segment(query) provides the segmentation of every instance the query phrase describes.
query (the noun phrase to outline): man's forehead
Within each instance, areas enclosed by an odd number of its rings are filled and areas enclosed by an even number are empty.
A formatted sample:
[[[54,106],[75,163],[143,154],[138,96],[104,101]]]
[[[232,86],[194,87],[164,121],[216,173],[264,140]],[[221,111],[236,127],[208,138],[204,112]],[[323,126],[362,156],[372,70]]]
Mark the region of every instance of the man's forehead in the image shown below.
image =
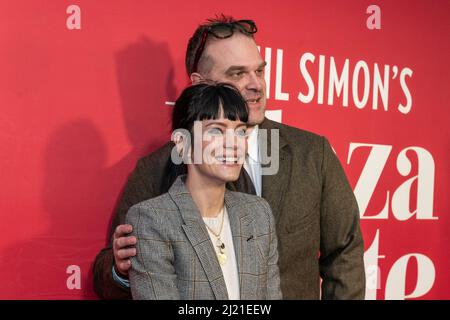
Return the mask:
[[[249,65],[247,64],[257,65],[261,64],[263,61],[260,55],[255,41],[250,37],[242,35],[233,35],[232,37],[224,39],[215,39],[207,44],[205,51],[211,58],[230,63],[234,65]]]
[[[214,38],[210,41],[207,42],[207,49],[211,49],[226,50],[234,52],[236,48],[243,48],[247,50],[257,50],[257,46],[255,40],[251,37],[240,34],[235,34],[228,38],[222,39],[218,39]]]

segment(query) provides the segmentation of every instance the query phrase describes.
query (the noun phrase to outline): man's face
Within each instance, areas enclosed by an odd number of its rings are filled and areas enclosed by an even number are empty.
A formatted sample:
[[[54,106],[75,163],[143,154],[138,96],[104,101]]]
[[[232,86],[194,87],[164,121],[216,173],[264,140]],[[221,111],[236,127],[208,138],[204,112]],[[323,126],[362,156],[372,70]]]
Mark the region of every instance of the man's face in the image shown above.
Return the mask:
[[[237,87],[248,104],[249,110],[249,118],[248,125],[252,126],[261,123],[264,119],[264,115],[266,103],[266,85],[264,76],[265,62],[260,55],[255,42],[252,38],[235,31],[232,37],[224,39],[214,39],[212,36],[208,41],[203,54],[210,59],[211,66],[206,74],[202,74],[202,77],[210,80],[230,83]]]

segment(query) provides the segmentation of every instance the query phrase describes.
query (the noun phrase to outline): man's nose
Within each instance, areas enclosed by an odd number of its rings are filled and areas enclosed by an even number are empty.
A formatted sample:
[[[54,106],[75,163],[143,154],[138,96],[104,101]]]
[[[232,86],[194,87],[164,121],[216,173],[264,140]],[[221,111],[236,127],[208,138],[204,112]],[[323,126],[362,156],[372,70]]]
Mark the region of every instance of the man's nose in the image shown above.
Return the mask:
[[[263,77],[259,77],[255,72],[250,72],[248,76],[248,82],[246,85],[246,89],[258,92],[262,91],[263,87],[263,83],[264,79]]]

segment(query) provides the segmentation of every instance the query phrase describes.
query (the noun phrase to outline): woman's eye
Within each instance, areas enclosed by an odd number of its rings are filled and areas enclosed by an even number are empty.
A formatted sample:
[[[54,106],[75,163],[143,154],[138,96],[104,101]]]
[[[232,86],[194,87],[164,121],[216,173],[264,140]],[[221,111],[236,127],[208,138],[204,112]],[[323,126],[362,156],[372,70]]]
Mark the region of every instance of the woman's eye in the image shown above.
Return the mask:
[[[246,130],[244,129],[239,129],[235,131],[235,135],[241,137],[245,137],[246,135]]]
[[[218,128],[210,128],[208,131],[208,133],[215,135],[221,135],[222,133],[222,131]]]

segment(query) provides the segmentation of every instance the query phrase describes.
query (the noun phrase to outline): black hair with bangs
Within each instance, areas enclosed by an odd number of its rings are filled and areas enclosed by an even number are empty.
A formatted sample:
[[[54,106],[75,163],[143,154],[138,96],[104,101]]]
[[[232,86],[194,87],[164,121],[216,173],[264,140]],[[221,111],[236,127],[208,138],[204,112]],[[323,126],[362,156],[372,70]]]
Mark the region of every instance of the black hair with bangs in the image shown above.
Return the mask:
[[[238,90],[233,85],[225,83],[203,82],[199,84],[192,85],[183,90],[183,91],[175,103],[172,116],[172,128],[174,131],[178,129],[185,129],[191,132],[195,121],[200,120],[205,120],[218,119],[221,115],[223,110],[223,117],[232,121],[239,120],[246,123],[249,115],[248,106],[246,102]]]

